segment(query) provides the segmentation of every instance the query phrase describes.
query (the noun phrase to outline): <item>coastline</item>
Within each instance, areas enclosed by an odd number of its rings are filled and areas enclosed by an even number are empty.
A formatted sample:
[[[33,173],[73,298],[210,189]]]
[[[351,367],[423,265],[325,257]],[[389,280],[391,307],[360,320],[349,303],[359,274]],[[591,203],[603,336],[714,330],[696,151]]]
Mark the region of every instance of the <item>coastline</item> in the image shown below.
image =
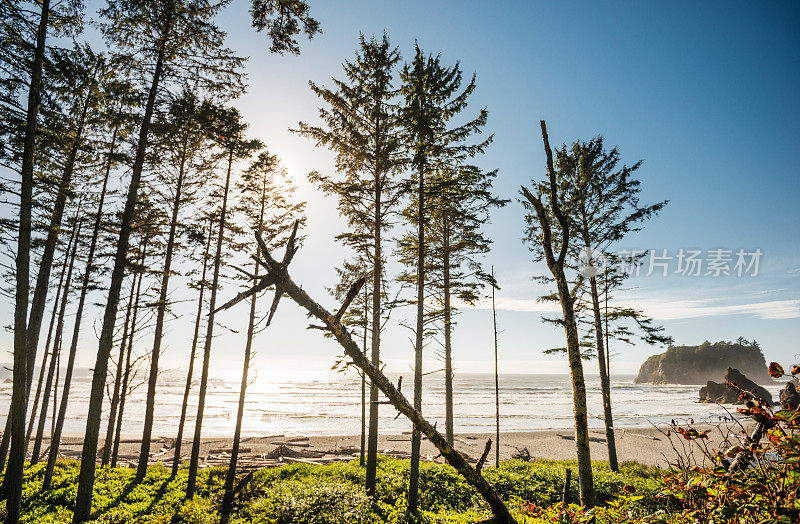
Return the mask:
[[[292,436],[277,434],[243,437],[240,446],[239,466],[243,469],[255,469],[295,462],[317,463],[321,464],[357,459],[359,455],[360,435],[324,436]],[[674,443],[680,450],[682,437],[671,432],[671,440],[655,427],[619,427],[614,430],[619,462],[632,461],[663,468],[676,458]],[[532,459],[575,460],[574,432],[569,430],[501,431],[500,438],[500,460],[509,460],[526,448]],[[221,436],[210,436],[202,439],[200,450],[200,467],[226,466],[233,438]],[[750,430],[750,424],[741,425],[737,422],[693,424],[698,431],[711,430],[706,444],[711,448],[721,449],[728,446],[725,435],[735,438]],[[495,433],[456,433],[455,448],[476,462],[489,438],[495,446]],[[397,434],[379,434],[378,453],[404,459],[410,454],[410,431]],[[150,464],[161,463],[171,466],[174,454],[174,437],[153,436]],[[138,459],[140,436],[123,435],[120,443],[118,465],[135,467]],[[590,452],[593,460],[607,461],[605,430],[591,429],[590,434]],[[79,435],[63,436],[60,448],[63,458],[80,458],[82,439]],[[444,462],[433,445],[423,438],[421,453],[424,460]],[[182,445],[182,461],[188,461],[192,443],[185,439]],[[495,450],[493,446],[486,462],[494,464]],[[46,450],[50,440],[46,438],[41,449]],[[102,455],[102,442],[98,453]]]

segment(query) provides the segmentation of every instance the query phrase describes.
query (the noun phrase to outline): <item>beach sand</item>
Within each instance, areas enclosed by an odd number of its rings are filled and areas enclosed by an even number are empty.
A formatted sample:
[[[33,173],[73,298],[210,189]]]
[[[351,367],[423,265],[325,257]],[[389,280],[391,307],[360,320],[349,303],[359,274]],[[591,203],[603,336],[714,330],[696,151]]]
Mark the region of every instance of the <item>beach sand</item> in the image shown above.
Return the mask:
[[[360,436],[316,436],[304,437],[277,435],[243,437],[241,444],[239,466],[243,469],[253,469],[293,462],[325,463],[359,458]],[[687,442],[680,436],[671,431],[671,439],[654,427],[619,428],[615,430],[618,461],[633,461],[666,468],[677,456],[674,445],[681,451]],[[533,459],[575,460],[574,433],[571,429],[521,432],[500,432],[500,459],[505,461],[526,448]],[[201,467],[227,465],[233,438],[218,437],[203,438],[200,451]],[[735,441],[753,428],[735,423],[693,425],[698,431],[711,430],[706,444],[711,448],[724,449],[732,443],[724,440],[726,435]],[[495,440],[495,434],[467,433],[456,433],[456,449],[476,461],[483,452],[487,439]],[[404,458],[410,453],[410,433],[397,435],[379,435],[378,453]],[[153,437],[150,463],[162,462],[170,466],[174,455],[174,437]],[[123,436],[119,452],[119,465],[135,466],[138,456],[140,440],[133,436]],[[605,431],[593,428],[590,432],[590,452],[593,460],[608,460]],[[78,436],[63,437],[60,449],[65,458],[80,458],[82,439]],[[443,462],[436,448],[423,437],[422,459]],[[192,442],[187,440],[182,445],[182,460],[188,461]],[[488,464],[494,464],[495,451],[493,447],[488,456]],[[43,450],[49,445],[47,438],[43,444]]]

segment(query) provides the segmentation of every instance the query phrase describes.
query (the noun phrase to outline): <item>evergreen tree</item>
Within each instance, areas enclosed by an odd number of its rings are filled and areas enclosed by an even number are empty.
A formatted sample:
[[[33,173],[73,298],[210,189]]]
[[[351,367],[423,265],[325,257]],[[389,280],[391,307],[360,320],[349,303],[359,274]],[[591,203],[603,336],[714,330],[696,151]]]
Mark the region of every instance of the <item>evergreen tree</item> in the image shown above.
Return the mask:
[[[188,401],[192,382],[201,322],[203,313],[205,288],[208,286],[207,273],[214,221],[213,217],[204,216],[203,219],[208,223],[208,227],[204,229],[201,223],[202,233],[196,234],[201,242],[205,235],[205,247],[202,253],[202,272],[198,282],[190,282],[189,286],[198,288],[198,297],[191,348],[178,428],[171,474],[174,479],[176,475],[181,461],[181,450],[188,406]]]
[[[601,299],[601,288],[607,292],[622,285],[626,275],[613,265],[605,269],[601,264],[613,258],[608,249],[629,233],[640,230],[644,221],[658,214],[668,201],[643,206],[639,200],[641,182],[634,177],[642,162],[637,162],[631,166],[619,165],[620,155],[617,148],[607,151],[602,137],[597,137],[587,142],[577,141],[555,150],[556,181],[562,189],[564,210],[570,222],[571,232],[570,256],[574,261],[573,299],[579,327],[584,333],[582,340],[584,356],[597,355],[598,361],[610,468],[616,472],[618,468],[611,401],[609,359],[607,344],[609,337],[629,341],[633,334],[624,321],[631,321],[639,326],[642,340],[651,343],[664,343],[671,340],[641,312],[632,308],[612,308],[611,314],[602,312]],[[614,326],[613,333],[607,329],[610,320]],[[545,188],[540,187],[539,192],[546,192]]]
[[[154,159],[169,202],[170,211],[166,249],[157,305],[153,348],[151,354],[143,434],[137,471],[136,480],[141,481],[145,476],[148,462],[155,406],[156,386],[159,370],[159,360],[166,312],[168,307],[167,299],[169,280],[172,274],[173,253],[178,242],[180,210],[192,201],[200,175],[209,175],[208,160],[202,158],[203,152],[209,145],[204,126],[202,105],[195,94],[185,90],[171,102],[165,118],[155,124],[156,144],[159,158]]]
[[[288,177],[286,171],[280,165],[278,157],[263,151],[242,175],[236,185],[240,196],[238,209],[247,223],[251,224],[260,237],[264,238],[268,249],[274,249],[285,244],[293,224],[299,221],[299,225],[305,223],[304,211],[305,203],[293,200],[296,187]],[[235,429],[229,467],[226,475],[221,515],[223,522],[226,522],[232,508],[234,484],[241,436],[242,423],[253,340],[256,333],[256,306],[259,292],[251,295],[249,318],[246,337]],[[257,281],[260,269],[259,262],[254,262],[252,272],[253,280]],[[274,314],[271,310],[262,330],[269,326]],[[261,245],[255,244],[255,257],[258,258],[261,252]]]
[[[221,268],[223,261],[223,249],[226,239],[226,231],[233,225],[228,222],[228,204],[233,166],[235,161],[248,158],[263,145],[258,141],[246,139],[244,134],[247,127],[237,109],[212,106],[208,108],[208,121],[209,131],[215,139],[226,167],[225,181],[221,193],[218,214],[218,228],[216,241],[213,274],[210,290],[210,302],[203,351],[203,361],[198,396],[198,403],[187,485],[186,498],[191,499],[194,495],[199,459],[202,431],[202,427],[215,322],[216,298],[219,286]]]
[[[0,463],[4,462],[9,444],[11,448],[9,462],[4,476],[7,498],[7,522],[15,524],[19,521],[22,493],[23,471],[25,456],[25,428],[28,385],[32,379],[32,364],[28,363],[31,352],[27,328],[28,316],[31,237],[31,211],[33,206],[34,164],[38,114],[41,95],[43,66],[45,59],[45,47],[51,13],[50,0],[42,0],[40,8],[18,1],[3,2],[2,13],[4,19],[2,42],[24,42],[15,61],[21,74],[18,78],[5,81],[12,75],[4,76],[4,88],[9,87],[12,93],[16,90],[24,90],[24,84],[27,79],[27,106],[24,111],[24,125],[20,166],[18,235],[15,259],[15,285],[13,375],[12,395],[6,427],[0,447]],[[76,3],[68,2],[61,6],[67,9]],[[9,105],[14,105],[13,98],[5,98]],[[36,27],[35,36],[30,32],[29,27]],[[22,57],[31,57],[29,61]]]
[[[581,505],[592,508],[594,504],[594,493],[589,444],[585,381],[583,371],[579,335],[574,305],[574,299],[566,273],[566,261],[571,239],[570,219],[565,214],[563,202],[567,199],[558,194],[564,190],[558,183],[545,123],[542,119],[541,128],[547,162],[547,181],[541,184],[536,184],[534,190],[545,189],[548,199],[546,208],[539,194],[535,195],[525,187],[520,188],[524,199],[523,203],[527,210],[535,212],[535,219],[529,211],[525,219],[528,226],[527,239],[537,257],[543,258],[554,279],[563,316],[560,322],[564,327],[567,346],[567,353],[572,383],[576,449],[578,465],[578,475]]]
[[[226,2],[213,2],[209,0],[111,0],[101,12],[104,22],[101,27],[105,37],[125,58],[124,64],[130,71],[139,73],[149,84],[146,89],[148,93],[139,131],[130,182],[121,219],[116,251],[93,376],[82,456],[91,458],[96,455],[104,391],[116,317],[134,211],[140,186],[148,145],[152,117],[163,87],[175,82],[192,82],[209,91],[222,91],[229,95],[241,91],[241,77],[238,71],[243,61],[223,46],[224,33],[214,25],[214,18]],[[85,522],[90,516],[95,466],[94,460],[82,460],[73,523]]]
[[[405,280],[417,280],[417,313],[414,396],[416,409],[421,410],[422,383],[422,349],[425,323],[440,323],[444,338],[446,434],[449,445],[454,446],[453,412],[452,315],[456,309],[451,298],[455,296],[467,303],[475,302],[484,283],[494,281],[482,270],[477,256],[488,251],[490,242],[481,232],[481,226],[488,221],[489,209],[507,203],[491,194],[491,188],[496,172],[486,172],[468,162],[475,156],[483,153],[491,142],[491,137],[475,144],[467,143],[476,134],[480,133],[489,115],[484,109],[473,119],[457,125],[476,86],[475,76],[464,86],[460,66],[444,67],[439,56],[426,57],[417,45],[413,62],[405,66],[402,74],[404,99],[403,120],[410,151],[412,171],[411,183],[416,187],[404,216],[417,228],[416,235],[407,235],[401,243],[402,261],[415,269],[401,276]],[[409,509],[415,512],[420,441],[417,431],[412,436],[412,450],[409,497]],[[425,311],[425,302],[433,305]],[[426,267],[430,276],[425,278]]]
[[[34,464],[38,462],[43,438],[51,388],[53,388],[53,379],[56,368],[56,363],[61,351],[66,307],[68,303],[72,284],[72,272],[77,254],[79,239],[79,229],[77,225],[81,210],[77,209],[73,224],[65,254],[66,275],[64,281],[64,291],[59,304],[58,315],[53,344],[53,355],[47,377],[42,404],[42,409],[35,437],[30,463]]]
[[[43,485],[43,489],[49,488],[58,454],[70,392],[74,363],[76,357],[84,310],[88,294],[92,287],[95,259],[100,238],[101,228],[104,222],[104,211],[108,190],[108,183],[113,167],[121,160],[116,152],[119,138],[125,135],[132,122],[123,110],[131,108],[135,96],[129,85],[113,77],[103,85],[105,102],[100,120],[100,124],[109,124],[112,131],[107,143],[101,139],[99,146],[108,148],[102,160],[101,166],[103,170],[101,187],[94,216],[91,238],[88,249],[69,351],[60,406],[55,420]],[[108,441],[105,442],[104,457],[108,448]],[[114,418],[112,413],[110,420]]]
[[[361,37],[355,59],[344,63],[345,80],[333,80],[334,88],[328,89],[310,82],[311,90],[328,105],[320,110],[322,127],[300,122],[299,133],[316,141],[317,145],[329,148],[335,153],[338,177],[316,173],[310,174],[310,179],[326,193],[337,197],[340,212],[347,220],[349,231],[338,236],[338,240],[357,249],[367,243],[372,245],[368,257],[372,268],[371,341],[371,361],[376,367],[380,367],[380,332],[384,307],[383,281],[385,266],[382,236],[391,224],[389,218],[400,200],[399,184],[393,178],[402,164],[402,142],[399,136],[399,116],[395,101],[397,92],[393,84],[395,69],[401,58],[385,34],[380,40]],[[366,470],[366,488],[370,495],[375,495],[378,431],[378,388],[372,383],[370,389],[368,448]]]

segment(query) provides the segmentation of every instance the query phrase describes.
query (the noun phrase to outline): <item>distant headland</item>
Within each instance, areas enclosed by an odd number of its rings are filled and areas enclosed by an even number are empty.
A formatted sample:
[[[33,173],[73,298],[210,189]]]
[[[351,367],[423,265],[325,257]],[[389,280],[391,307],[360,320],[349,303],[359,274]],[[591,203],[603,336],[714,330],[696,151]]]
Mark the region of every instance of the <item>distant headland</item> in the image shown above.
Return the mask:
[[[673,384],[705,384],[710,380],[719,381],[725,374],[727,368],[736,368],[756,383],[768,384],[773,382],[769,375],[765,358],[758,343],[740,337],[732,342],[721,341],[715,343],[705,342],[696,346],[670,346],[666,352],[652,356],[643,363],[634,383]]]

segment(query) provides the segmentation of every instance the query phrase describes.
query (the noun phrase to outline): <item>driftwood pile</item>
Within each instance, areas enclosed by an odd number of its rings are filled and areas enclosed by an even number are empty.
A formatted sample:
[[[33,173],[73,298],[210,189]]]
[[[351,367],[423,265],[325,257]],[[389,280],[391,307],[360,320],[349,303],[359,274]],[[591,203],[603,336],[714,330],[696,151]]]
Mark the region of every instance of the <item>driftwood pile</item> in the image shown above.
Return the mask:
[[[272,435],[263,439],[269,439],[269,445],[274,446],[270,451],[254,451],[254,447],[240,446],[236,472],[247,472],[265,468],[270,468],[293,463],[303,463],[319,465],[352,460],[360,456],[360,449],[356,446],[338,446],[333,450],[315,450],[307,437],[286,437],[282,435]],[[171,466],[174,456],[175,438],[156,437],[152,439],[152,448],[157,451],[150,454],[148,465],[163,464]],[[199,468],[218,467],[227,467],[230,462],[231,448],[219,447],[210,449],[206,455],[200,457]],[[80,441],[72,442],[63,442],[59,454],[62,459],[81,459]],[[120,453],[117,462],[120,467],[137,468],[140,455]],[[410,452],[402,450],[384,449],[381,454],[399,459],[410,459]],[[420,458],[433,462],[444,462],[443,457],[427,455]],[[120,440],[120,443],[138,444],[138,439]],[[463,453],[464,459],[474,464],[479,461]],[[387,439],[400,441],[409,440],[401,437]],[[254,437],[242,439],[243,443],[253,441]],[[189,461],[188,455],[181,457],[181,461]],[[98,454],[98,460],[102,455],[102,448]],[[78,446],[79,449],[70,449],[70,446]]]

